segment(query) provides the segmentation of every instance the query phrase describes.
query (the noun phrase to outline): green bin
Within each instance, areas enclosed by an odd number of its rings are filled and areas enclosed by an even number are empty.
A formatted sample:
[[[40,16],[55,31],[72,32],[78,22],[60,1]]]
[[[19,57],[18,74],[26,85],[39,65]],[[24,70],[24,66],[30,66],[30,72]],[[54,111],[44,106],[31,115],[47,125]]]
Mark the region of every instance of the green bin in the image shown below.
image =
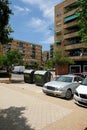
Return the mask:
[[[34,81],[36,85],[43,86],[44,84],[45,83],[50,81],[51,79],[51,75],[52,75],[50,71],[40,70],[38,70],[34,72]]]
[[[29,83],[34,83],[34,70],[30,69],[32,70],[25,70],[24,73],[24,82]]]

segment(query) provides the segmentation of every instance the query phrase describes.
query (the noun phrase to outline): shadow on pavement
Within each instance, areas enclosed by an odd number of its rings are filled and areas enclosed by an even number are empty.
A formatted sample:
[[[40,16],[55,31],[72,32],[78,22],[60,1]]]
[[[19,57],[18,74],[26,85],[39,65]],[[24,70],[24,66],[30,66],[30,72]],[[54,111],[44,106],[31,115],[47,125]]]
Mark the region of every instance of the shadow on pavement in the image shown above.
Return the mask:
[[[24,112],[23,112],[25,109],[25,107],[11,107],[7,109],[0,109],[0,130],[35,130],[33,129],[28,125],[27,124],[27,120],[23,115]]]

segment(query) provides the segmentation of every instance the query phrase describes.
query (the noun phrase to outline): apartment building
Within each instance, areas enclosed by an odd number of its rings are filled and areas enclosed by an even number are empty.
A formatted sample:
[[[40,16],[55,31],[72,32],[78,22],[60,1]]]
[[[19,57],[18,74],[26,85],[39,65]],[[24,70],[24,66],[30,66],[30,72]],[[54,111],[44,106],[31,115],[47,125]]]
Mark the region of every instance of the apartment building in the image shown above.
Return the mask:
[[[55,6],[54,14],[55,14],[54,20],[54,24],[55,28],[54,27],[55,32],[54,37],[55,42],[54,45],[54,52],[58,50],[62,51],[63,54],[66,54],[75,61],[75,64],[74,65],[70,65],[69,67],[69,71],[72,72],[78,72],[87,71],[87,45],[81,41],[81,39],[78,34],[79,28],[77,24],[78,15],[76,15],[76,11],[77,7],[76,2],[78,0],[71,0],[73,1],[67,0],[65,0],[65,1]]]
[[[34,61],[40,64],[39,65],[43,64],[42,63],[42,46],[41,45],[28,42],[27,42],[20,40],[13,40],[12,42],[7,44],[5,47],[5,48],[2,49],[3,53],[5,53],[10,50],[13,50],[18,49],[21,54],[23,58],[23,60],[25,64],[29,64],[33,62]]]
[[[0,43],[0,52],[2,52],[2,48]]]
[[[43,51],[42,54],[42,59],[43,67],[47,61],[50,57],[50,51]]]
[[[50,44],[50,58],[53,58],[54,54],[54,44]]]

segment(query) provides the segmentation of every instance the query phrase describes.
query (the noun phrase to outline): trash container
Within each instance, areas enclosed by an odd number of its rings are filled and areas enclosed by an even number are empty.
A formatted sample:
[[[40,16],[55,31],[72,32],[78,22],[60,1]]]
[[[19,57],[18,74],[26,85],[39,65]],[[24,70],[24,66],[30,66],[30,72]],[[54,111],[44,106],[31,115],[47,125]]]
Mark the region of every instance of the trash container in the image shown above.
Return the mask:
[[[43,86],[44,84],[45,83],[50,81],[51,79],[51,72],[49,71],[42,70],[38,70],[34,72],[34,81],[36,85]]]
[[[34,70],[30,69],[32,70],[25,70],[24,73],[24,82],[29,83],[33,83],[34,81]]]

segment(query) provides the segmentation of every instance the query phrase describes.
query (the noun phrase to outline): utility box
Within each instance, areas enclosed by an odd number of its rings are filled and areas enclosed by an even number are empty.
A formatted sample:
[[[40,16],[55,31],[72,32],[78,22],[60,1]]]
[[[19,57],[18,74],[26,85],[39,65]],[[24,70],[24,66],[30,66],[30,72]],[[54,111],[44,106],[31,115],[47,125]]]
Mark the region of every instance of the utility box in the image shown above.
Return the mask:
[[[29,83],[34,83],[34,70],[33,69],[29,70],[26,69],[24,72],[24,82]]]
[[[51,75],[52,75],[50,71],[41,70],[37,70],[36,72],[35,70],[34,77],[34,81],[36,85],[43,86],[44,84],[45,83],[50,81],[51,79]]]

